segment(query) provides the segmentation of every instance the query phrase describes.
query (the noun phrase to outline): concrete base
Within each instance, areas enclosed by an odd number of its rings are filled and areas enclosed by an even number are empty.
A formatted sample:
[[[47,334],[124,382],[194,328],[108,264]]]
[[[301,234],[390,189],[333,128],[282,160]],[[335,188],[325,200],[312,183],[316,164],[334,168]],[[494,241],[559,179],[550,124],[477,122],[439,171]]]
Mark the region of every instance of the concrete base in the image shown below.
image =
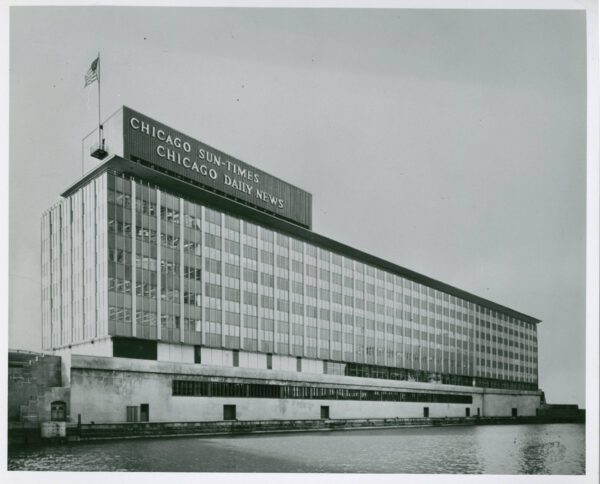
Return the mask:
[[[150,422],[207,422],[224,420],[224,405],[235,405],[237,419],[241,421],[288,420],[310,420],[321,418],[321,406],[328,407],[330,419],[376,419],[421,418],[427,415],[432,418],[465,417],[468,409],[469,415],[510,417],[515,409],[518,416],[535,416],[540,404],[540,392],[500,390],[426,383],[371,379],[343,376],[243,368],[229,368],[195,364],[83,356],[73,355],[71,363],[71,421],[75,423],[80,414],[82,424],[127,422],[127,407],[136,407],[141,413],[141,405],[148,405]],[[247,381],[284,384],[315,384],[377,390],[424,391],[472,396],[472,404],[335,400],[177,396],[173,396],[173,380],[194,376],[208,378],[212,381]]]

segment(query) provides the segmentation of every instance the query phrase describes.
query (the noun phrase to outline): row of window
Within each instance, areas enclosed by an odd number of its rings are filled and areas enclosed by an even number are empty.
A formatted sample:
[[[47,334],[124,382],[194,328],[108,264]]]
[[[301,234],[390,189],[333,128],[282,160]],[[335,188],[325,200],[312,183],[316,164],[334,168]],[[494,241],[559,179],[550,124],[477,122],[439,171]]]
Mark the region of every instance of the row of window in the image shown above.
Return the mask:
[[[207,254],[215,259],[205,258],[206,280],[216,284],[206,291],[208,299],[223,297],[227,301],[238,304],[243,294],[245,303],[258,306],[262,302],[259,317],[264,317],[263,311],[271,311],[267,317],[278,318],[274,311],[289,312],[294,316],[306,316],[334,323],[345,322],[352,326],[352,319],[346,320],[347,315],[339,310],[341,304],[360,311],[366,309],[370,312],[438,326],[436,333],[449,331],[457,333],[457,339],[427,331],[406,328],[399,332],[436,343],[452,346],[481,335],[484,341],[504,343],[509,348],[499,348],[498,353],[525,359],[521,352],[513,352],[513,347],[535,352],[537,345],[530,346],[503,336],[509,335],[535,341],[535,326],[478,306],[386,272],[267,229],[185,201],[183,212],[179,213],[180,199],[162,192],[160,218],[184,224],[202,230],[201,213],[206,210],[204,233],[187,231],[185,237],[197,238],[187,249],[191,252],[200,252],[199,236],[204,238]],[[226,275],[230,278],[238,279],[243,268],[243,279],[255,284],[260,280],[263,286],[274,287],[274,280],[278,290],[289,291],[290,298],[281,299],[280,291],[265,292],[244,284],[243,289],[252,289],[239,294],[238,285],[219,276]],[[456,326],[429,316],[437,313],[473,324],[473,329],[467,329],[465,324],[458,322]],[[132,230],[127,223],[113,222],[112,230],[126,234]],[[162,245],[175,248],[181,241],[162,234]],[[112,261],[126,264],[129,254],[114,252]],[[176,273],[184,269],[175,264],[165,264],[160,271]],[[155,270],[156,262],[152,258],[139,260],[142,266]],[[130,288],[115,281],[115,289],[129,294]],[[389,306],[386,300],[411,306],[403,309]],[[303,270],[306,277],[283,282],[280,276],[296,278]],[[333,350],[340,338],[332,326]],[[354,323],[358,332],[363,326],[358,314]],[[271,266],[270,274],[262,273],[264,263]],[[387,323],[388,336],[394,333],[394,325]],[[201,274],[199,270],[188,279],[200,280]],[[383,322],[377,321],[377,332],[382,332]],[[492,346],[481,345],[484,349],[496,353]],[[237,260],[241,250],[247,260]],[[363,292],[372,297],[364,299],[358,297]],[[328,331],[320,339],[330,339]],[[265,284],[264,278],[271,278],[270,284]],[[262,264],[253,263],[260,256]],[[119,179],[122,185],[131,182]],[[227,260],[227,253],[236,254]],[[319,299],[327,304],[317,305]],[[477,358],[486,354],[474,353]],[[156,235],[152,233],[149,238],[155,239]],[[496,329],[500,332],[499,336],[494,335]],[[299,299],[291,298],[298,293]],[[366,337],[372,336],[367,329]],[[140,210],[145,212],[143,202]],[[401,292],[394,291],[399,286]],[[352,294],[357,289],[360,294]]]
[[[391,317],[402,317],[402,309],[387,308],[382,304],[376,304],[372,301],[366,301],[367,309],[372,312],[376,312],[383,315],[387,309]],[[130,264],[130,254],[125,251],[115,249],[109,252],[109,260],[122,263]],[[146,268],[150,270],[156,270],[156,261],[154,258],[145,256],[138,256],[135,261],[139,267]],[[219,274],[221,271],[221,262],[206,258],[205,263],[207,269],[212,272]],[[165,272],[176,273],[180,269],[177,264],[164,262],[160,261],[164,266],[160,268]],[[239,267],[228,264],[225,268],[228,276],[238,278],[239,276]],[[355,302],[357,309],[364,309],[364,301],[358,298],[353,301],[352,296],[345,296],[344,302],[348,304]],[[342,297],[341,293],[331,292],[332,302],[342,303]],[[262,280],[266,277],[274,278],[267,274],[261,274],[261,282],[265,285],[272,286],[272,281]],[[329,299],[329,291],[325,289],[321,288],[321,298]],[[307,296],[317,296],[311,292],[311,288],[316,293],[316,287],[311,286],[307,286]],[[302,290],[300,282],[294,285],[295,292],[301,294]],[[316,315],[310,314],[316,311],[311,307],[307,308],[308,316],[316,317]],[[416,318],[416,314],[409,313],[404,311],[410,320]],[[114,222],[114,226],[118,231],[122,225],[118,222]],[[200,280],[200,273],[199,272],[190,278]],[[513,345],[514,341],[503,338],[504,342]],[[512,335],[513,331],[509,328],[504,328],[505,332]],[[273,305],[267,303],[267,307],[273,308]],[[301,315],[300,309],[294,312]],[[256,276],[249,278],[255,280]],[[520,333],[515,331],[515,336]],[[321,316],[327,319],[326,315]],[[468,332],[465,328],[463,332]],[[486,339],[490,339],[489,334]],[[496,339],[494,335],[491,339]]]
[[[323,374],[330,374],[368,378],[443,384],[466,386],[523,390],[537,390],[537,384],[531,383],[489,378],[475,377],[463,375],[447,374],[426,371],[359,363],[345,363],[323,360]],[[202,347],[198,345],[194,348],[195,363],[201,364]],[[233,362],[234,367],[239,366],[239,350],[232,350]],[[302,357],[296,357],[296,368],[298,372],[302,372]],[[272,369],[272,354],[267,353],[267,369]]]
[[[442,309],[439,305],[434,305],[421,299],[416,299],[420,302],[419,306],[430,307],[433,311],[454,316],[456,311],[446,308]],[[109,230],[113,230],[123,233],[128,233],[130,230],[129,224],[124,224],[110,220],[109,223]],[[375,285],[371,283],[366,283],[366,289],[369,294],[376,294],[382,297],[384,296],[384,288]],[[207,247],[212,247],[216,249],[220,249],[220,242],[219,238],[207,233],[206,241]],[[227,240],[225,250],[239,255],[239,244]],[[316,277],[316,267],[309,264],[306,264],[307,275]],[[341,275],[331,272],[332,282],[341,284]],[[264,261],[272,263],[273,254],[263,251]],[[329,271],[322,269],[320,275],[325,279],[329,279]],[[294,269],[300,273],[301,262],[294,261]],[[282,262],[277,264],[283,267],[287,267],[287,262],[282,259]],[[169,241],[165,241],[166,245],[173,245],[179,241]],[[357,286],[362,286],[362,282],[358,280],[356,282]],[[467,313],[460,313],[465,317]],[[347,280],[352,280],[348,276]],[[409,298],[405,294],[405,299]],[[489,321],[485,321],[489,325]],[[511,329],[508,333],[512,333]]]
[[[368,401],[417,402],[472,404],[472,396],[456,394],[392,391],[368,390],[332,387],[314,387],[295,385],[215,382],[184,380],[172,380],[172,396],[223,397],[295,399],[353,400]]]
[[[307,256],[317,258],[327,264],[330,264],[340,272],[344,269],[353,269],[353,262],[337,254],[321,251],[316,247],[307,244],[306,249]],[[260,238],[271,243],[276,242],[278,246],[285,248],[291,248],[302,254],[303,246],[302,242],[292,238],[266,230],[262,230]],[[179,218],[178,205],[178,197],[163,192],[164,204],[170,207],[161,207],[161,218],[170,219]],[[381,282],[394,282],[394,276],[383,271],[369,266],[365,266],[365,275]],[[129,195],[120,192],[117,187],[114,191],[109,188],[108,201],[130,207]],[[189,215],[189,221],[186,225],[201,227],[198,218],[200,207],[185,200],[185,212],[193,211],[195,215]],[[407,281],[407,287],[420,293],[427,294],[431,297],[436,294],[432,288],[423,288],[420,284]],[[238,219],[225,215],[224,220],[225,226],[235,232],[240,232],[241,227]],[[206,215],[207,221],[217,225],[221,225],[221,214],[217,211],[206,209]],[[243,223],[243,233],[252,237],[257,237],[257,226],[247,223]],[[109,183],[120,184],[126,193],[130,189],[130,181],[119,178],[110,177]],[[445,301],[453,302],[455,298],[443,293],[440,297]],[[143,213],[155,213],[155,210],[145,210],[143,206],[135,207]],[[484,309],[483,314],[491,314],[490,309]],[[523,322],[518,322],[519,326],[523,326]],[[140,191],[146,187],[140,186]],[[148,203],[140,201],[141,205]],[[166,203],[172,199],[172,203]],[[501,319],[505,319],[500,315]]]
[[[517,389],[520,390],[537,390],[537,383],[531,383],[512,381],[490,378],[473,377],[463,375],[443,374],[421,370],[416,370],[359,363],[345,363],[344,374],[347,376],[353,376],[371,378],[397,380],[403,380],[423,382],[448,384],[466,386],[472,386],[490,388]]]

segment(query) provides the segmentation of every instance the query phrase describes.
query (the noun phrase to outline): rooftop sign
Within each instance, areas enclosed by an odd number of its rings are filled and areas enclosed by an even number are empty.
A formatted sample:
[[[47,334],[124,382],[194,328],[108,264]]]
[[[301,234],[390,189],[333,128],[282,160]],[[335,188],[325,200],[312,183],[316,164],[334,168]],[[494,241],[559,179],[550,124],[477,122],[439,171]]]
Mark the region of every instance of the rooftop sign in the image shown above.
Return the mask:
[[[140,159],[192,180],[202,185],[304,226],[311,228],[311,215],[312,201],[310,193],[300,189],[243,162],[127,107],[123,107],[123,157],[131,160]]]

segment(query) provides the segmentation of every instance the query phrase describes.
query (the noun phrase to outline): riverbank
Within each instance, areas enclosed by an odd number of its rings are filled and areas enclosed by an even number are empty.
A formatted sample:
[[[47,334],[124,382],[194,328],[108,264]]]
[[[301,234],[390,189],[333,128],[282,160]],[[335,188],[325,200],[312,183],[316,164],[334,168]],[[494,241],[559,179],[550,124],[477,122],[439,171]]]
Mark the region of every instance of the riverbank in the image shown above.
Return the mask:
[[[53,445],[68,442],[80,442],[100,440],[193,436],[237,435],[242,434],[300,432],[389,428],[491,425],[536,424],[565,423],[585,423],[583,416],[575,417],[553,417],[469,417],[447,418],[403,418],[381,419],[334,419],[298,420],[232,421],[197,422],[150,422],[87,424],[68,424],[66,428],[66,436],[42,439],[39,425],[9,423],[8,446]]]

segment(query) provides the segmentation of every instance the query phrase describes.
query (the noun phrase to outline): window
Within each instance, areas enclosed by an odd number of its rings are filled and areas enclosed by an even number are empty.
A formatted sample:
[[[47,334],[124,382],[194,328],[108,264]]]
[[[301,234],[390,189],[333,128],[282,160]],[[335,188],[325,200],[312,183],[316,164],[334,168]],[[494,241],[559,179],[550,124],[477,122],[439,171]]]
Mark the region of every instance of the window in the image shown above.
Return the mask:
[[[423,407],[423,417],[425,418],[429,418],[429,407]]]
[[[232,350],[233,358],[233,366],[235,367],[239,367],[239,350]]]
[[[51,421],[66,421],[66,403],[62,401],[55,401],[51,403]]]
[[[302,370],[302,359],[301,357],[297,357],[296,360],[297,372],[301,372]]]
[[[224,415],[223,419],[226,420],[236,420],[236,405],[224,405],[223,408],[223,415]]]
[[[269,353],[267,355],[267,369],[272,369],[272,355],[273,354]]]
[[[199,364],[201,364],[201,346],[199,345],[195,345],[194,348],[194,363]]]
[[[329,406],[321,406],[320,409],[321,419],[329,419]]]
[[[157,360],[157,341],[152,341],[132,338],[112,337],[113,345],[113,356],[116,357],[130,358],[154,360]]]
[[[138,407],[136,406],[127,406],[126,409],[126,416],[127,422],[137,422],[138,420]]]
[[[211,397],[268,398],[301,399],[354,400],[375,401],[444,403],[459,404],[472,404],[472,395],[467,395],[394,391],[364,390],[360,389],[297,385],[263,384],[240,382],[213,382],[201,380],[172,380],[172,396]]]
[[[141,404],[140,407],[140,421],[144,422],[148,422],[149,420],[149,404]]]

